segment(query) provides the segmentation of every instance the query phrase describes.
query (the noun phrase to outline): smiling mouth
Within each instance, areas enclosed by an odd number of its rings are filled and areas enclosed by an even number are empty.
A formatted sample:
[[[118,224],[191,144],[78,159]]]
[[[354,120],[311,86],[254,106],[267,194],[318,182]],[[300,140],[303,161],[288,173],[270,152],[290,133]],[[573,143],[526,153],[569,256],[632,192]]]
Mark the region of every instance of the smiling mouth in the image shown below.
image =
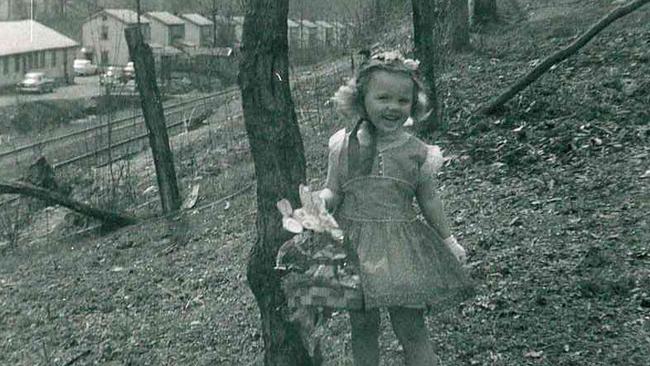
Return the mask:
[[[401,118],[401,116],[394,115],[396,116],[390,115],[385,115],[382,117],[386,120],[395,121]]]

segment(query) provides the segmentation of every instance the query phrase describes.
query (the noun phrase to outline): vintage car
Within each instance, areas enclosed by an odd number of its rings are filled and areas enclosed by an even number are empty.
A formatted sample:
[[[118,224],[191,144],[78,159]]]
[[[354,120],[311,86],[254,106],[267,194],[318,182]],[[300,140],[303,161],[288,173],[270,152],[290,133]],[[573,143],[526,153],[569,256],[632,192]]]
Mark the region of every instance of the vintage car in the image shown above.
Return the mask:
[[[73,69],[76,76],[82,76],[95,75],[97,72],[97,66],[91,63],[91,61],[86,59],[75,59],[73,62]]]
[[[27,72],[22,81],[17,84],[16,88],[18,92],[29,93],[42,93],[51,92],[55,89],[55,84],[54,80],[48,77],[42,72]]]
[[[128,62],[126,66],[123,69],[123,77],[128,80],[133,79],[135,76],[135,72],[134,63],[132,62]]]

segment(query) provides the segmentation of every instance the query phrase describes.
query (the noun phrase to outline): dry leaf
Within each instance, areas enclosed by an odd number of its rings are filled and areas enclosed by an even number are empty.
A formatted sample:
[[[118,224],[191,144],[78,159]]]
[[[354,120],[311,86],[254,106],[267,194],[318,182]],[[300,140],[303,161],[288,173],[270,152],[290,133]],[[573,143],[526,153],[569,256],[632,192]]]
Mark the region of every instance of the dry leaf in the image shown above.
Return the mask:
[[[530,351],[526,353],[525,352],[524,357],[531,358],[541,358],[543,355],[543,351]]]
[[[650,178],[650,169],[648,170],[646,170],[640,177],[640,179],[643,179]]]
[[[183,203],[182,205],[182,209],[189,209],[194,207],[195,206],[198,199],[199,190],[200,188],[200,184],[195,184],[192,188],[191,192]]]

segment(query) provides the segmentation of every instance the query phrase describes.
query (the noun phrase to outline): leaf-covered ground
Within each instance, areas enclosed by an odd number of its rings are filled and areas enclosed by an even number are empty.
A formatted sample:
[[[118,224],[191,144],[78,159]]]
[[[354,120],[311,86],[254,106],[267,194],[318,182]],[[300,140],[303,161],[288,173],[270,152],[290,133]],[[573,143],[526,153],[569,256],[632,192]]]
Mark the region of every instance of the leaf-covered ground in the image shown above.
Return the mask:
[[[451,57],[439,82],[450,130],[432,141],[442,146],[448,159],[439,177],[441,192],[455,233],[470,252],[471,275],[477,283],[478,295],[452,310],[427,317],[433,342],[444,365],[646,365],[650,357],[650,239],[650,162],[650,10],[647,6],[606,29],[581,51],[556,67],[509,103],[504,114],[492,117],[471,116],[471,111],[553,51],[569,43],[581,31],[612,7],[609,1],[552,1],[542,4],[520,1],[531,20],[495,26],[473,35],[474,51]],[[189,154],[194,171],[183,180],[203,183],[198,206],[173,222],[154,220],[102,236],[65,236],[66,232],[3,249],[0,266],[0,364],[7,365],[141,365],[246,365],[254,362],[262,349],[256,305],[245,281],[246,257],[254,239],[255,206],[252,167],[249,156],[228,157],[224,150],[206,150],[208,136],[198,129]],[[344,62],[317,67],[298,92],[304,113],[320,117],[302,123],[310,176],[316,185],[324,177],[327,135],[345,123],[331,117],[331,108],[322,104],[340,82]],[[345,313],[334,314],[324,344],[328,365],[351,365],[349,328]],[[381,339],[383,365],[402,364],[400,348],[386,321]],[[204,205],[236,191],[242,192],[210,206]]]

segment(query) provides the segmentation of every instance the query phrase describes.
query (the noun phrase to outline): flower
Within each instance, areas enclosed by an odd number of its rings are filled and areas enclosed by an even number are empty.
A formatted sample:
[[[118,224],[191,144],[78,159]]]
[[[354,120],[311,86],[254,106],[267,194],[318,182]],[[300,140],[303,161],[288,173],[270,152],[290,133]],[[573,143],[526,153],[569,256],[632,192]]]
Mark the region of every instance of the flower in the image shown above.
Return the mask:
[[[302,233],[304,229],[320,233],[326,232],[330,234],[333,239],[339,242],[343,240],[343,233],[338,224],[331,214],[327,212],[324,200],[320,197],[319,192],[313,192],[308,186],[300,184],[299,193],[302,207],[294,210],[288,200],[284,199],[277,202],[276,206],[282,215],[282,224],[284,229],[290,232],[297,234]]]
[[[400,51],[394,50],[396,51],[382,51],[375,54],[370,58],[371,62],[372,60],[379,61],[385,64],[399,65],[413,72],[418,71],[420,63],[419,60],[409,58],[405,58]]]

